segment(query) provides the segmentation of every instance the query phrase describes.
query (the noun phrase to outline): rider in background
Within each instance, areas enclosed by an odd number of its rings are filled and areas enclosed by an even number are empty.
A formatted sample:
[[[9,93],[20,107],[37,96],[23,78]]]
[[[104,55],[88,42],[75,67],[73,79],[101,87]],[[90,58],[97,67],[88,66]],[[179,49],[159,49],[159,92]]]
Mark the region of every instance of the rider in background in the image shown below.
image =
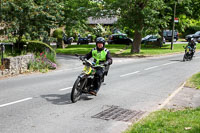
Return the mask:
[[[191,52],[192,56],[193,56],[195,52],[196,46],[196,42],[195,44],[194,38],[192,38],[189,40],[188,47],[189,45],[192,49],[192,54]]]
[[[95,95],[98,91],[100,87],[101,81],[105,80],[104,79],[104,75],[107,75],[109,67],[112,63],[112,58],[110,54],[109,50],[104,47],[105,45],[105,39],[102,37],[98,37],[96,40],[96,47],[92,49],[89,53],[84,56],[87,60],[91,58],[92,57],[94,58],[94,62],[96,66],[100,65],[104,65],[105,67],[105,69],[104,69],[101,67],[97,67],[95,75],[95,78],[93,84],[94,82],[94,87],[91,91],[90,89],[90,94]]]

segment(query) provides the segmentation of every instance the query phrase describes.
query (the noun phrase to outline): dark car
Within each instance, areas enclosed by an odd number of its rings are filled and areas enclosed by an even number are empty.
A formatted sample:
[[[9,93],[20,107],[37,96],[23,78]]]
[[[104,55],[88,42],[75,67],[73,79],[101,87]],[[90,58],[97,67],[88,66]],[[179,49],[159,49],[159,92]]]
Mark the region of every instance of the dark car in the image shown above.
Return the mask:
[[[108,40],[108,44],[124,44],[129,45],[133,43],[133,39],[128,38],[126,34],[113,34],[109,36]]]
[[[170,41],[171,43],[172,39],[172,30],[164,30],[163,32],[163,36],[165,39],[166,40]],[[178,32],[176,31],[174,31],[174,41],[176,42],[178,40],[179,36]]]
[[[159,38],[160,39],[157,35],[147,35],[146,37],[142,38],[141,44],[147,44],[153,42],[159,42]],[[163,42],[165,45],[165,38],[163,38]]]
[[[200,31],[198,31],[194,34],[191,34],[186,36],[185,39],[188,41],[192,38],[196,39],[194,40],[198,40],[198,39],[200,36]]]

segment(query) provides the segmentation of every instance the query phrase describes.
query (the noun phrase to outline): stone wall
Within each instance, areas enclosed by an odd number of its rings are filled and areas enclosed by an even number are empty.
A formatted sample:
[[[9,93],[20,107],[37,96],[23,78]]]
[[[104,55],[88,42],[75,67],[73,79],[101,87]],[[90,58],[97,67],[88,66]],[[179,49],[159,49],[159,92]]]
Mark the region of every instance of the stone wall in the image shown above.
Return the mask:
[[[17,75],[22,73],[27,72],[28,68],[28,65],[30,61],[34,59],[34,55],[31,54],[27,55],[14,57],[6,58],[3,59],[3,64],[5,65],[1,66],[0,73],[0,77],[2,76],[6,76]]]

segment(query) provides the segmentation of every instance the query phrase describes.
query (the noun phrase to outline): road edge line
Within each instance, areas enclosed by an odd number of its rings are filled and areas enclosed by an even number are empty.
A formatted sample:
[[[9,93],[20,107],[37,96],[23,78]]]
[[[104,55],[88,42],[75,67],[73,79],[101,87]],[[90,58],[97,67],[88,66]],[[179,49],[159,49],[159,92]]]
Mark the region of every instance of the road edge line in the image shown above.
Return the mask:
[[[178,92],[180,92],[180,90],[182,90],[186,83],[186,80],[183,84],[182,82],[182,85],[178,88],[166,99],[165,100],[163,103],[158,106],[156,110],[160,110],[161,109],[168,104],[171,99],[175,97]]]

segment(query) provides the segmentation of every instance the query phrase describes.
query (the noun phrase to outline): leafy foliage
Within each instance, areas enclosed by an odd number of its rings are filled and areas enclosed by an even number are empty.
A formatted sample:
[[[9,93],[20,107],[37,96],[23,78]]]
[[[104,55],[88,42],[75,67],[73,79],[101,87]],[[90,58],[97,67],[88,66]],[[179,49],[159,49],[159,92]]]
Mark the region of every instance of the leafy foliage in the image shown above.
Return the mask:
[[[53,33],[53,37],[57,38],[57,40],[62,40],[63,38],[63,33],[62,29],[56,29]]]
[[[23,36],[27,39],[38,40],[45,42],[49,42],[50,30],[56,28],[65,26],[65,31],[68,36],[73,36],[76,40],[78,34],[84,35],[86,34],[85,30],[95,33],[95,36],[105,35],[105,31],[100,32],[95,32],[99,30],[91,30],[86,23],[87,19],[92,16],[97,18],[106,17],[110,17],[117,16],[119,19],[118,23],[119,27],[128,33],[130,38],[130,36],[135,39],[131,50],[132,54],[134,52],[139,53],[141,47],[140,43],[142,36],[148,34],[161,33],[163,29],[171,29],[173,20],[173,12],[175,1],[177,4],[176,17],[180,18],[179,19],[179,23],[175,25],[177,29],[182,32],[186,31],[188,27],[194,26],[199,24],[200,2],[199,0],[131,0],[55,0],[47,0],[49,1],[41,0],[0,0],[3,2],[2,4],[0,20],[2,20],[0,23],[6,24],[5,32],[8,36],[9,33],[18,38],[16,39],[17,45],[22,40]],[[20,48],[19,46],[16,47]]]
[[[56,69],[57,67],[57,66],[54,62],[53,63],[51,59],[54,58],[54,55],[42,52],[42,53],[39,54],[36,58],[31,61],[30,61],[28,66],[29,70],[34,71],[46,72],[50,69]]]
[[[152,28],[153,29],[155,29],[155,26],[158,30],[158,24],[161,24],[162,20],[161,22],[160,19],[158,19],[159,14],[161,13],[158,11],[165,7],[163,6],[165,5],[163,1],[164,0],[134,0],[136,1],[128,0],[106,0],[107,4],[105,4],[105,8],[107,9],[111,9],[111,13],[112,13],[119,16],[119,23],[125,27],[129,27],[127,28],[132,29],[135,31],[134,38],[134,42],[132,46],[131,53],[138,53],[140,52],[141,44],[140,44],[142,37],[142,33],[143,33]]]
[[[94,5],[95,7],[95,3],[94,3],[89,0],[65,0],[63,4],[64,6],[63,10],[64,12],[63,16],[64,16],[63,26],[64,24],[65,26],[66,33],[69,37],[70,35],[75,37],[76,36],[72,35],[72,31],[77,30],[76,32],[77,36],[79,31],[79,33],[84,33],[85,31],[88,27],[86,24],[86,22],[89,16],[91,16],[92,12],[92,9]]]
[[[22,38],[23,35],[27,33],[30,34],[31,39],[36,39],[40,38],[42,40],[46,37],[48,37],[48,30],[50,30],[50,28],[54,28],[58,26],[55,22],[63,20],[62,19],[61,15],[57,12],[61,12],[60,5],[52,0],[47,1],[43,1],[43,0],[35,2],[34,0],[5,0],[3,4],[2,10],[3,14],[3,19],[6,23],[8,28],[6,29],[8,33],[13,33],[11,34],[18,37],[18,42],[20,42]]]

